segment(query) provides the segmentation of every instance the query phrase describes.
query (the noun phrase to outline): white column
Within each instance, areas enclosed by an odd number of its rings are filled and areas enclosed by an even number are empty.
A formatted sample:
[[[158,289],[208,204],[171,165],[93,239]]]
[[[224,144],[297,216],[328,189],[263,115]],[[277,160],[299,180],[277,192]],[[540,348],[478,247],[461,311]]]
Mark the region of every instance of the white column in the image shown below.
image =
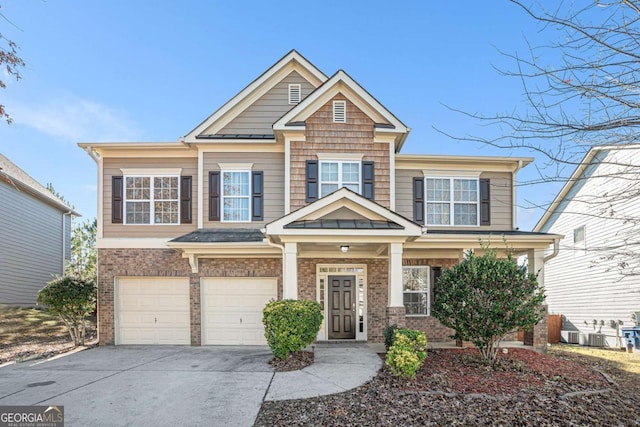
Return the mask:
[[[297,243],[284,243],[284,260],[283,283],[283,299],[291,299],[298,300],[298,289],[297,266]]]
[[[389,264],[389,272],[388,307],[403,307],[403,272],[402,265],[403,243],[390,243],[389,248],[390,257]]]
[[[537,275],[538,283],[544,288],[544,249],[532,249],[527,252],[528,262],[528,272]]]

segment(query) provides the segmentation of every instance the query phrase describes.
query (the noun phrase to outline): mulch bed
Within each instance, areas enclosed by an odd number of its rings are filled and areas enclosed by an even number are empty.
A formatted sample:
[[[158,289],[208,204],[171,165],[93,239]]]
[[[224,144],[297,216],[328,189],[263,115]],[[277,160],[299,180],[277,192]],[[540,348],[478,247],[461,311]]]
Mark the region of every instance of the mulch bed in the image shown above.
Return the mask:
[[[306,351],[298,351],[300,352],[290,353],[286,359],[274,358],[268,363],[273,367],[276,372],[285,372],[299,370],[304,368],[312,364],[314,360],[314,353]]]
[[[254,425],[261,426],[321,425],[326,426],[380,426],[501,425],[553,426],[598,425],[614,426],[640,425],[640,378],[636,375],[630,376],[601,360],[588,360],[563,354],[561,358],[524,349],[509,349],[508,354],[499,354],[499,362],[495,370],[478,359],[475,349],[429,351],[425,362],[414,381],[406,381],[392,375],[388,367],[384,366],[372,381],[356,389],[343,393],[310,399],[264,403]],[[600,373],[591,368],[592,364],[605,372],[616,384],[612,384]],[[581,394],[595,390],[599,392],[592,394]]]

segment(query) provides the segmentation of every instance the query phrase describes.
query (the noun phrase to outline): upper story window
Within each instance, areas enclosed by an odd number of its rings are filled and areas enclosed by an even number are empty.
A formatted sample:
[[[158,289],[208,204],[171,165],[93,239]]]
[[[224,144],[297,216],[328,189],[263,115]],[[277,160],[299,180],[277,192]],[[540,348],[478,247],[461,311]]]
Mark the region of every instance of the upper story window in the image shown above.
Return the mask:
[[[346,101],[337,100],[339,101],[333,101],[333,123],[346,123]]]
[[[222,171],[222,221],[229,222],[249,222],[251,209],[251,192],[250,183],[251,171],[238,171]]]
[[[361,179],[361,163],[353,161],[320,161],[320,197],[323,197],[337,190],[342,187],[348,188],[357,193],[360,193]]]
[[[426,178],[426,224],[428,225],[479,226],[479,180],[474,178],[461,178],[436,177],[432,178]]]
[[[301,84],[289,84],[288,87],[289,100],[289,104],[296,104],[300,103],[301,99]]]
[[[573,240],[574,246],[578,246],[584,244],[585,240],[585,226],[580,226],[582,227],[575,228],[573,231]]]
[[[124,206],[125,210],[124,214],[125,224],[178,224],[180,220],[179,208],[180,204],[179,176],[130,176],[125,176]]]

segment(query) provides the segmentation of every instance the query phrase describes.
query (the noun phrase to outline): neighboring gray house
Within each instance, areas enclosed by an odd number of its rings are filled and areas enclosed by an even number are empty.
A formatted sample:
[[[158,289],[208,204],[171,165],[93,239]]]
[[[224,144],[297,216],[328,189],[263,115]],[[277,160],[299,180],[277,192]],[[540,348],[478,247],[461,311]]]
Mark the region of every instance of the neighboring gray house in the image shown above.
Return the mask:
[[[64,263],[70,253],[71,217],[80,215],[0,153],[0,304],[28,306],[36,304],[37,293],[52,277],[63,273]]]

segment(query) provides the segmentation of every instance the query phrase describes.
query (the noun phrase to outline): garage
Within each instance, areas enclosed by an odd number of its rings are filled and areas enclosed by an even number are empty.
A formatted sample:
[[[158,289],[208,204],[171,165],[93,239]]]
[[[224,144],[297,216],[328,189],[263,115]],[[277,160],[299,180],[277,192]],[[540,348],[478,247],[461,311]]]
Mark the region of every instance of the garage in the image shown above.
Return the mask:
[[[118,278],[116,290],[116,344],[172,344],[187,345],[191,344],[190,335],[190,313],[189,282],[188,278],[145,277],[147,278]]]
[[[277,278],[260,278],[251,277],[247,278],[203,278],[201,282],[202,302],[202,345],[267,345],[262,320],[262,310],[269,301],[277,298]]]

